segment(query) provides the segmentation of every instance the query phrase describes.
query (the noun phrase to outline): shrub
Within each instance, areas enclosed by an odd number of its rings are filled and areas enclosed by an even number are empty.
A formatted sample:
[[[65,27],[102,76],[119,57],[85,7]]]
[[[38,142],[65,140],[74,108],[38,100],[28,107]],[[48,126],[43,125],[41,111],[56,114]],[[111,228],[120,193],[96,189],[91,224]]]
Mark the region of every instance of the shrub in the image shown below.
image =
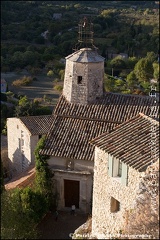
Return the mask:
[[[54,90],[61,92],[62,92],[63,88],[63,86],[59,85],[55,85],[54,88]]]
[[[52,77],[54,74],[52,70],[49,70],[47,74],[48,77]]]
[[[29,76],[23,76],[23,77],[14,81],[13,80],[12,86],[18,86],[16,87],[21,86],[25,86],[30,84],[31,82],[32,84],[33,78]]]
[[[41,98],[34,98],[33,102],[36,104],[42,103],[43,99]]]

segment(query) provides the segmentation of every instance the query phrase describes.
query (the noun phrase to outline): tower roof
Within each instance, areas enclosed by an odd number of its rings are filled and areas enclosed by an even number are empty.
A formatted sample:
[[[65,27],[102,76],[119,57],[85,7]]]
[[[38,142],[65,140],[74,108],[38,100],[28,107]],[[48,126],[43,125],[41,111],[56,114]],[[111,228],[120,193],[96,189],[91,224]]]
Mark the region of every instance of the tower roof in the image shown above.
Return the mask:
[[[73,53],[66,57],[66,59],[69,59],[70,61],[77,62],[82,62],[86,63],[91,62],[103,62],[105,58],[104,58],[101,56],[95,51],[90,48],[83,48]]]

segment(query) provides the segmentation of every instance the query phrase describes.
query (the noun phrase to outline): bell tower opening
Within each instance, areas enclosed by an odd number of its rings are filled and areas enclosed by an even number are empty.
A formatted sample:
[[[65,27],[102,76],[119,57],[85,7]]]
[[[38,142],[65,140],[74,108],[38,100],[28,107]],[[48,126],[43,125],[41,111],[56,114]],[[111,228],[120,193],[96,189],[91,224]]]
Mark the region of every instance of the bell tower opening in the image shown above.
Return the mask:
[[[82,76],[78,76],[77,78],[77,82],[78,84],[82,84]]]

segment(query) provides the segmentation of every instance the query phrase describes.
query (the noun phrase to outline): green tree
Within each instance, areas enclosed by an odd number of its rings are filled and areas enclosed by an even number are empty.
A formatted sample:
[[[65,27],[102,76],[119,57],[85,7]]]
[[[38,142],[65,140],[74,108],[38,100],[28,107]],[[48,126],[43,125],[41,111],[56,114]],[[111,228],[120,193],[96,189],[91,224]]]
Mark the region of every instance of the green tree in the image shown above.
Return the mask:
[[[157,59],[157,55],[153,52],[147,52],[147,54],[146,58],[152,63],[154,63]]]
[[[150,78],[154,77],[153,76],[153,67],[151,62],[146,58],[143,58],[139,60],[136,64],[134,70],[134,72],[139,82],[149,82]]]
[[[119,69],[122,69],[126,67],[126,66],[125,62],[121,56],[116,56],[118,57],[113,58],[110,63],[111,67]]]
[[[139,60],[135,57],[129,57],[129,58],[125,60],[126,66],[127,67],[131,69],[134,69],[135,65],[138,61]]]
[[[19,51],[16,51],[13,55],[11,59],[11,66],[14,68],[18,68],[16,67],[22,68],[26,65],[25,64],[23,53]]]
[[[159,63],[153,63],[153,67],[154,71],[153,75],[156,80],[159,80]]]
[[[56,200],[57,200],[54,192],[53,191],[54,188],[52,180],[53,175],[50,169],[49,169],[47,161],[48,157],[48,156],[41,154],[40,153],[40,149],[41,151],[44,147],[45,143],[45,137],[42,137],[37,144],[34,154],[35,154],[36,175],[35,181],[35,185],[36,191],[40,192],[44,197],[46,202],[46,206],[51,209],[56,208]]]
[[[2,194],[1,199],[1,238],[4,239],[39,239],[38,236],[33,219],[29,218],[27,213],[26,215],[23,210],[21,198],[20,196],[21,190],[17,189],[14,190],[6,191],[5,190]]]
[[[37,101],[29,101],[27,97],[25,96],[23,97],[21,97],[19,101],[17,106],[15,108],[15,115],[16,117],[27,116],[45,115],[50,115],[52,113],[50,109],[48,108],[50,107],[43,106],[39,106],[39,102]]]
[[[104,74],[104,87],[107,92],[114,92],[114,80],[111,76],[110,78],[107,74]]]
[[[26,51],[25,53],[24,51],[23,57],[25,66],[29,65],[33,65],[35,61],[36,60],[35,55],[32,51]]]
[[[126,78],[128,87],[132,89],[132,90],[136,87],[138,83],[137,78],[134,72],[135,71],[131,71],[127,76],[127,80]]]

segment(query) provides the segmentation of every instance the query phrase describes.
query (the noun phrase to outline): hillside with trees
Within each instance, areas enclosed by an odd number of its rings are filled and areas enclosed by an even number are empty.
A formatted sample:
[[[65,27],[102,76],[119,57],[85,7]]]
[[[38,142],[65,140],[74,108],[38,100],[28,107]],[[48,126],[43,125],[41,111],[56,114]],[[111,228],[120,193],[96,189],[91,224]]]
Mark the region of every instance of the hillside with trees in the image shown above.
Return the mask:
[[[136,57],[138,58],[146,56],[148,52],[158,53],[159,41],[159,10],[154,1],[147,2],[145,1],[126,1],[119,1],[116,3],[113,1],[100,2],[96,1],[70,1],[25,1],[21,2],[17,1],[3,1],[1,11],[2,20],[1,37],[2,42],[1,51],[1,59],[2,71],[14,71],[19,68],[44,68],[48,62],[57,59],[63,58],[72,52],[77,40],[78,22],[84,16],[88,16],[92,21],[94,25],[94,35],[95,45],[99,48],[99,52],[108,59],[108,54],[125,52],[130,57]],[[46,31],[48,31],[46,39],[41,35]],[[54,17],[57,13],[60,14],[59,18]]]
[[[53,81],[52,91],[59,93],[57,95],[62,92],[64,75],[65,62],[64,58],[69,54],[71,54],[78,40],[78,23],[85,15],[93,22],[94,40],[94,44],[98,49],[99,54],[105,57],[104,87],[106,91],[119,92],[123,93],[148,95],[150,91],[150,79],[155,79],[155,84],[159,89],[159,65],[158,61],[159,43],[159,8],[155,1],[92,1],[15,1],[1,1],[1,73],[7,73],[12,72],[16,73],[18,77],[13,79],[11,86],[16,90],[16,94],[9,88],[7,93],[2,96],[11,106],[6,106],[2,105],[2,114],[1,125],[2,131],[5,126],[6,118],[14,116],[42,114],[49,113],[46,105],[47,101],[51,103],[52,99],[45,95],[41,97],[37,96],[30,102],[30,98],[24,99],[25,96],[19,93],[23,86],[29,86],[40,85],[40,81],[43,82]],[[23,104],[19,104],[20,98],[23,98]],[[27,76],[20,74],[25,71]],[[122,55],[126,55],[125,59]]]

